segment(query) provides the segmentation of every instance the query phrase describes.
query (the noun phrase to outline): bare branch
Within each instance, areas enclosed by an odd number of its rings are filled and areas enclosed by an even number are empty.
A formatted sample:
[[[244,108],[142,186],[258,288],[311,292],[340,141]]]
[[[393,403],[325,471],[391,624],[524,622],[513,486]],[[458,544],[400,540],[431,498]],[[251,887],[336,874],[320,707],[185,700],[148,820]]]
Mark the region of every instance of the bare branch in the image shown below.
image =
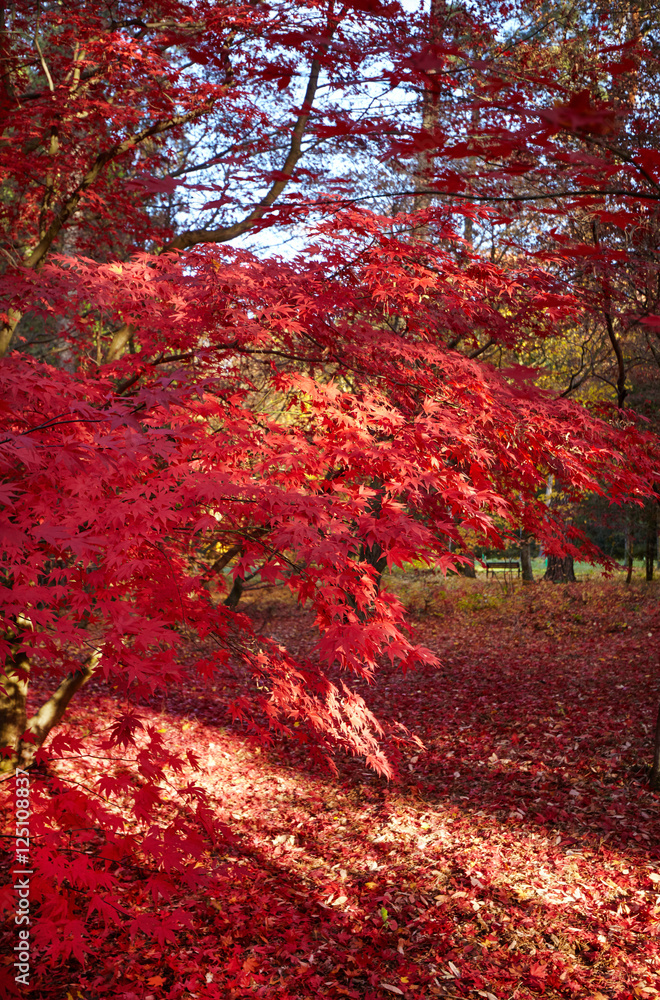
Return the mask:
[[[35,33],[34,41],[40,58],[40,62],[47,79],[50,92],[54,93],[55,88],[49,68],[43,54],[38,38]]]
[[[183,115],[177,115],[148,127],[135,135],[130,136],[98,155],[94,163],[73,192],[66,200],[51,223],[43,237],[24,263],[26,267],[35,268],[40,264],[64,225],[75,211],[84,192],[93,185],[104,168],[112,161],[149,138],[196,119],[210,110],[211,104],[206,104]]]
[[[312,62],[305,95],[301,111],[294,126],[287,156],[277,179],[273,183],[267,194],[244,219],[232,225],[213,230],[205,229],[192,230],[180,234],[165,247],[165,251],[177,249],[184,250],[202,243],[224,243],[236,238],[253,227],[276,201],[289,183],[296,165],[302,156],[302,139],[310,117],[317,90],[321,65],[319,57],[327,52],[334,33],[343,15],[343,10],[341,15],[329,23],[325,39]]]

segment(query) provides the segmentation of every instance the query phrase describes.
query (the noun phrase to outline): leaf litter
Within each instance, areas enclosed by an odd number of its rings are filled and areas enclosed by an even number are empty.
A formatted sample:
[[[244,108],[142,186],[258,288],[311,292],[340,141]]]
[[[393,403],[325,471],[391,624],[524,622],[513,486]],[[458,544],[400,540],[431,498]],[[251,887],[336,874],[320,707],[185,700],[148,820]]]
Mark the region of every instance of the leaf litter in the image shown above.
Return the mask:
[[[354,758],[337,758],[337,774],[318,769],[302,744],[280,739],[268,748],[230,719],[222,699],[241,693],[236,669],[147,700],[139,709],[142,726],[157,731],[180,764],[178,776],[140,775],[128,749],[105,767],[104,791],[120,811],[122,796],[142,797],[145,817],[161,817],[162,836],[170,838],[171,870],[150,871],[137,826],[134,860],[107,861],[124,914],[105,902],[101,868],[82,888],[88,903],[87,932],[68,926],[69,950],[50,955],[50,971],[35,983],[34,996],[129,998],[381,998],[385,996],[475,998],[589,997],[628,1000],[659,995],[660,861],[658,798],[647,786],[653,725],[660,693],[658,666],[660,621],[656,589],[595,582],[567,587],[536,586],[507,596],[469,580],[455,586],[428,580],[424,609],[417,609],[402,577],[402,595],[412,605],[417,639],[438,655],[441,665],[403,674],[387,663],[362,693],[378,717],[390,723],[388,751],[398,767],[398,781],[388,782]],[[94,680],[86,699],[71,708],[70,739],[85,737],[86,756],[66,752],[65,737],[47,767],[65,787],[91,786],[97,776],[104,732],[116,714],[113,692]],[[292,649],[312,640],[307,612],[273,593],[250,595],[245,613],[274,622],[272,636]],[[185,879],[175,825],[189,823],[197,787],[208,798],[197,806],[197,878]],[[393,736],[398,725],[414,732],[424,746]],[[90,832],[85,852],[104,854]],[[87,933],[94,950],[74,946]]]

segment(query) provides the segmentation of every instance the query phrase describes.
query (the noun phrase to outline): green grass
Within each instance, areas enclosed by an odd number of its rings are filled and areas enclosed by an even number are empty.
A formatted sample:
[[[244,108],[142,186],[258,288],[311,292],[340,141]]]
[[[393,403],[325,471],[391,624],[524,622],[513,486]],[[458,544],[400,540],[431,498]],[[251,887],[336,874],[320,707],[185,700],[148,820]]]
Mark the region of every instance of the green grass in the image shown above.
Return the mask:
[[[603,574],[603,568],[599,565],[593,565],[589,563],[576,561],[574,565],[574,571],[577,579],[600,578]],[[536,557],[531,560],[535,580],[542,579],[546,569],[546,557]],[[645,560],[634,560],[633,569],[633,578],[645,577]],[[627,569],[623,568],[612,573],[611,579],[625,578]],[[486,571],[484,567],[477,565],[477,578],[486,577]],[[498,571],[498,576],[503,576],[502,572]],[[656,575],[660,572],[656,569]]]

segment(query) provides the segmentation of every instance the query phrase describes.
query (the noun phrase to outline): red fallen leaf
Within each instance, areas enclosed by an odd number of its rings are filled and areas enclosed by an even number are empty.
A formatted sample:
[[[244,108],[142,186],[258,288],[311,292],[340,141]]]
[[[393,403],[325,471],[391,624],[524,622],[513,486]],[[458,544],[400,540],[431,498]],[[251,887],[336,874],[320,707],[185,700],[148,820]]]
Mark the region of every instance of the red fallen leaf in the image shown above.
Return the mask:
[[[158,987],[162,986],[166,980],[159,975],[148,978],[146,983],[151,986]]]

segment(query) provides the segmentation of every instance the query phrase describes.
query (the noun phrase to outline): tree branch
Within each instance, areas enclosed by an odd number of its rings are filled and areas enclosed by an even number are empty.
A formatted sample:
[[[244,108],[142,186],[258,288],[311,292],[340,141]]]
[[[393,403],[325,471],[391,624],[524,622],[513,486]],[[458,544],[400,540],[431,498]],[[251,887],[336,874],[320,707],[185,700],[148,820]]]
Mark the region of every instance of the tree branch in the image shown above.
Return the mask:
[[[207,103],[201,107],[182,115],[178,115],[150,126],[135,135],[130,136],[98,155],[94,163],[73,192],[65,201],[38,244],[26,259],[25,266],[35,269],[40,264],[64,225],[76,209],[83,194],[96,180],[107,164],[149,138],[196,119],[210,110],[211,104]]]
[[[288,153],[278,177],[265,196],[246,217],[232,225],[212,230],[206,229],[190,230],[180,234],[165,247],[163,251],[176,250],[185,250],[201,243],[224,243],[236,238],[253,227],[276,201],[289,183],[296,165],[302,156],[302,139],[310,117],[315,96],[317,91],[321,65],[319,57],[327,52],[334,33],[343,15],[343,11],[339,17],[329,22],[325,39],[312,62],[306,90],[301,111],[293,128]]]
[[[27,722],[27,731],[33,734],[35,742],[20,740],[18,747],[18,764],[22,767],[28,766],[33,762],[36,751],[43,743],[51,731],[60,721],[73,696],[91,679],[102,655],[99,650],[95,650],[80,668],[68,674],[54,693]]]

